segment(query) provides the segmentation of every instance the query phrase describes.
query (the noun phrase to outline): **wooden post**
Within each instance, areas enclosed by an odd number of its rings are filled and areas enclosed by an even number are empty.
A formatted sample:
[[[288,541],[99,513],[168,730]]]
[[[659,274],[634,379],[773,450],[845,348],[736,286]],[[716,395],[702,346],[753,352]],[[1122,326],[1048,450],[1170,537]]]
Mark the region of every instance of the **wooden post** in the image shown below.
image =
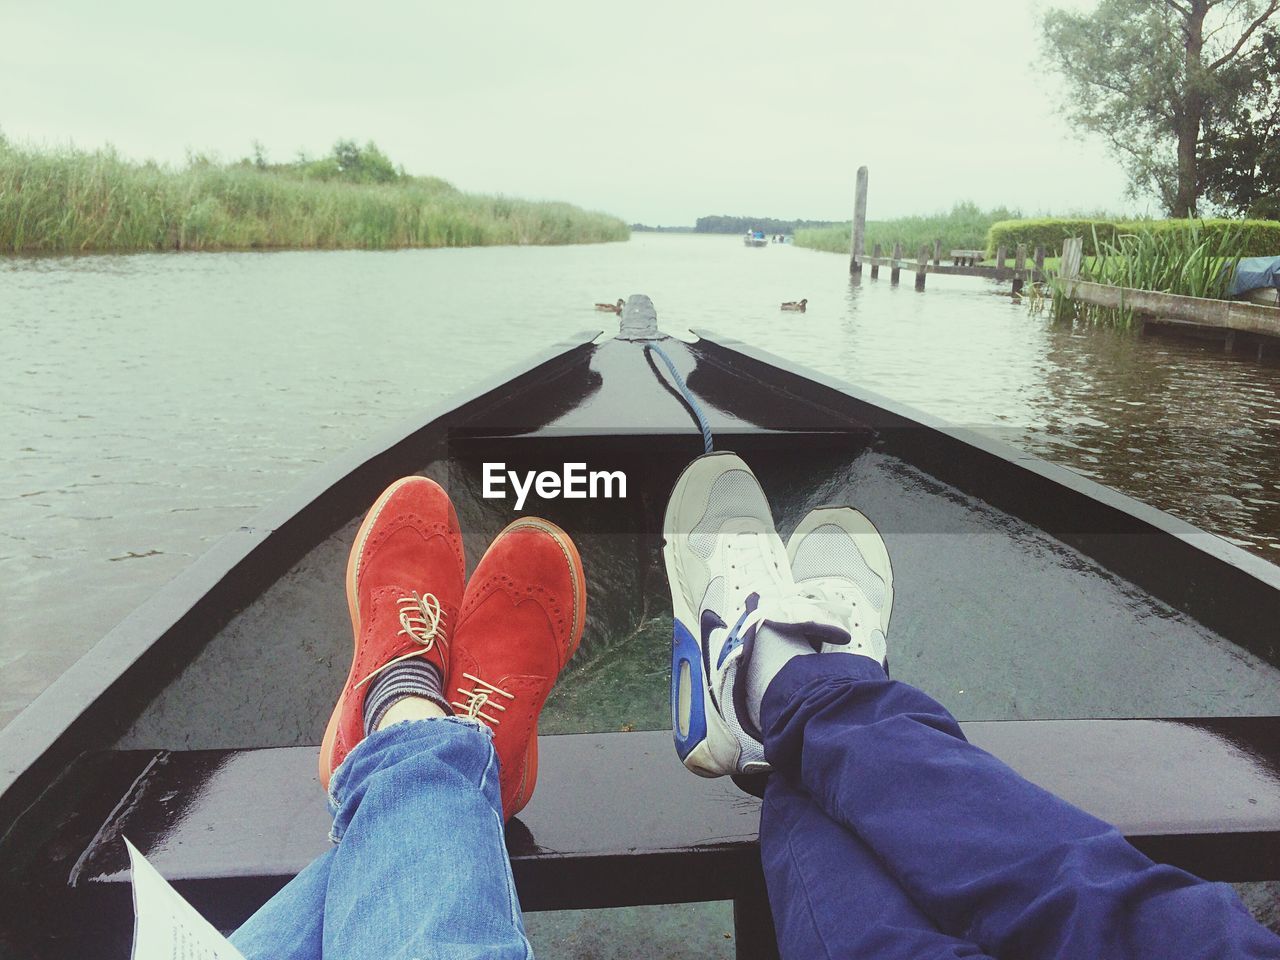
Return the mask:
[[[916,270],[915,289],[922,292],[925,288],[927,271],[929,256],[929,250],[928,245],[921,245],[919,249]]]
[[[1026,243],[1020,243],[1016,246],[1014,276],[1012,287],[1012,293],[1015,295],[1020,295],[1024,284],[1024,272],[1027,247]]]
[[[1040,281],[1044,279],[1044,273],[1045,251],[1043,244],[1035,246],[1034,257],[1034,264],[1033,281]]]
[[[860,260],[865,251],[865,231],[868,178],[868,168],[862,165],[857,171],[855,207],[851,238],[850,273],[852,277],[860,277],[862,266]]]
[[[1060,278],[1064,283],[1064,293],[1068,298],[1074,294],[1075,284],[1079,277],[1082,262],[1083,238],[1078,237],[1064,240],[1062,251],[1060,271]]]
[[[876,243],[873,249],[873,262],[871,266],[871,270],[870,275],[872,279],[878,279],[879,264],[878,262],[882,255],[882,244]]]
[[[939,266],[941,262],[941,253],[942,243],[941,239],[935,239],[933,246],[933,263],[935,266]]]
[[[1006,254],[1006,248],[1002,245],[998,245],[996,253],[995,274],[997,280],[1004,278],[1002,276]]]
[[[896,242],[894,246],[892,255],[893,259],[890,276],[891,284],[896,285],[899,283],[900,275],[900,263],[903,251],[901,242]]]

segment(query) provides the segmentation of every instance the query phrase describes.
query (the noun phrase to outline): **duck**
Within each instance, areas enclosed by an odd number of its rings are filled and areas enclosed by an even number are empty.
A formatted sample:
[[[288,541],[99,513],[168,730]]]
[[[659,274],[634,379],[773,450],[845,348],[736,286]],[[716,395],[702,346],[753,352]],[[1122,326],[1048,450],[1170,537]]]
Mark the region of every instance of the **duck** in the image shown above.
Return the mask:
[[[805,312],[807,303],[807,298],[796,301],[785,302],[781,304],[781,310],[788,311]]]
[[[595,303],[594,306],[596,310],[604,312],[612,312],[619,315],[622,313],[625,301],[620,297],[615,304],[605,303]]]

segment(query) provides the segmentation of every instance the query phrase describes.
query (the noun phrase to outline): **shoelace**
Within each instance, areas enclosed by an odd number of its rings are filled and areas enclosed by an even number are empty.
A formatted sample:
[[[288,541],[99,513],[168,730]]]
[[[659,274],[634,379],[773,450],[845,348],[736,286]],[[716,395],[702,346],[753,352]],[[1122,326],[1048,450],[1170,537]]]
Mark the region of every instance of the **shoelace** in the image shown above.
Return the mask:
[[[421,656],[433,648],[445,619],[445,614],[437,598],[431,593],[420,594],[415,591],[410,596],[397,598],[400,605],[399,618],[402,628],[396,636],[407,636],[420,645],[422,649],[412,650],[391,660],[375,669],[355,685],[357,689],[391,666],[408,659]]]
[[[472,719],[479,717],[494,725],[500,724],[500,720],[484,712],[486,706],[505,713],[507,707],[493,698],[494,693],[510,700],[516,699],[514,695],[469,673],[463,673],[464,679],[471,681],[473,685],[471,690],[461,687],[455,689],[465,698],[466,702],[453,701],[451,705],[463,712],[467,718]]]
[[[784,572],[771,552],[766,546],[766,534],[746,531],[732,534],[726,545],[726,551],[730,559],[731,569],[740,566],[747,567],[751,564],[757,564],[767,572],[772,572],[780,576]],[[733,562],[737,554],[737,563]],[[752,576],[752,580],[759,579]]]
[[[861,620],[869,615],[873,621],[877,621],[878,613],[860,589],[842,578],[828,577],[813,583],[798,586],[804,596],[821,604],[834,615],[846,618],[851,625],[850,643],[860,649],[864,648],[864,635],[879,632],[879,622],[873,622],[864,634]]]
[[[824,579],[818,582],[799,586],[803,596],[823,604],[833,611],[851,617],[859,605],[858,600],[863,594],[846,581],[833,577]],[[861,626],[858,622],[854,626]],[[846,605],[849,609],[843,609]]]

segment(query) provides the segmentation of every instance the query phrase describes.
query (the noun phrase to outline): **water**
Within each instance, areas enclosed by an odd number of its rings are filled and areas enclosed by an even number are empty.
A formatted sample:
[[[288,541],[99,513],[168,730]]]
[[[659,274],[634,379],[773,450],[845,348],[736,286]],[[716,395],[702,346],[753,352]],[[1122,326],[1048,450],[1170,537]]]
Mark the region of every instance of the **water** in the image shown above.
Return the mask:
[[[1221,355],[1213,347],[1052,325],[981,280],[932,276],[924,294],[880,280],[850,288],[844,258],[786,247],[745,249],[738,238],[640,235],[628,243],[588,247],[372,252],[142,255],[0,260],[0,444],[7,466],[0,479],[0,723],[5,723],[109,628],[206,549],[320,463],[457,391],[583,329],[612,329],[615,319],[590,307],[637,291],[652,295],[666,331],[704,328],[734,336],[967,426],[977,427],[1076,468],[1274,560],[1280,557],[1280,365]],[[777,303],[805,297],[807,314],[780,314]]]

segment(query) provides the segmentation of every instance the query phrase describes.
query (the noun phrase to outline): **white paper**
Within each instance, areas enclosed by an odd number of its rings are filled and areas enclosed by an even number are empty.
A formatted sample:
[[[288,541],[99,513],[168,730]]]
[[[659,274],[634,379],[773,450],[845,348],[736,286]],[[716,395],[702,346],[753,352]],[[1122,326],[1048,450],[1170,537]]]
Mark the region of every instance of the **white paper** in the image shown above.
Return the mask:
[[[244,960],[243,956],[174,889],[126,838],[132,871],[135,918],[133,960]]]

